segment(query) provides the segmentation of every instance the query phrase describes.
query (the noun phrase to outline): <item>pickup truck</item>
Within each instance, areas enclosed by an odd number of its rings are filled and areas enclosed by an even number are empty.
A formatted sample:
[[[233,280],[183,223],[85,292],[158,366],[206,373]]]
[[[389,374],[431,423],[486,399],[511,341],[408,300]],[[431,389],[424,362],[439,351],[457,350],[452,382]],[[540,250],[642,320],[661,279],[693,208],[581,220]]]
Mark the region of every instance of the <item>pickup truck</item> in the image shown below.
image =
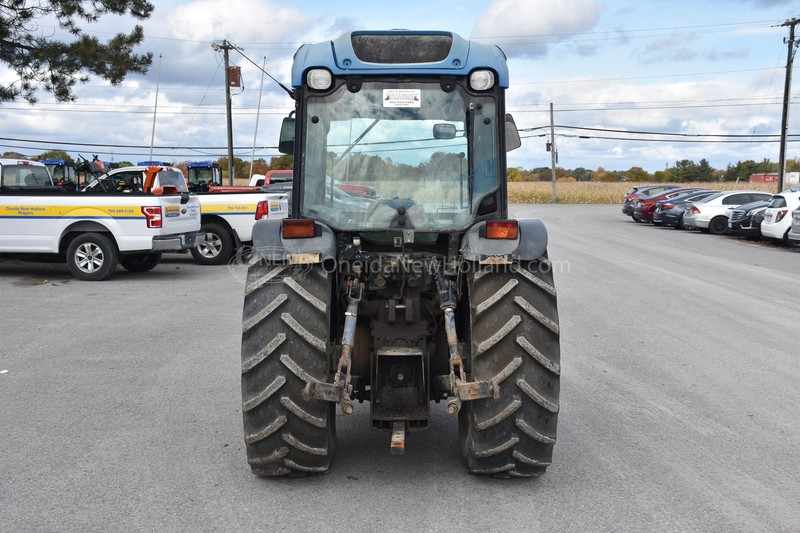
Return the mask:
[[[163,187],[150,194],[120,194],[108,192],[87,194],[54,184],[46,166],[40,162],[12,159],[0,159],[0,254],[62,254],[71,273],[80,280],[95,281],[105,280],[114,273],[118,264],[131,271],[142,272],[150,270],[158,264],[162,252],[192,249],[206,238],[200,223],[200,203],[196,196],[174,186]]]
[[[291,182],[293,178],[293,170],[273,170],[267,171],[265,175],[257,174],[253,174],[248,185],[252,187],[258,187],[287,182]]]
[[[256,221],[265,218],[286,218],[288,214],[288,194],[284,192],[270,193],[263,191],[260,187],[240,189],[210,186],[208,190],[196,193],[201,211],[201,231],[205,233],[205,240],[190,251],[196,262],[205,265],[214,265],[223,264],[229,261],[237,249],[252,242],[252,231]],[[179,169],[168,166],[145,166],[141,165],[110,170],[84,189],[85,193],[105,190],[123,194],[156,188],[166,185],[179,185],[186,188],[186,180]],[[155,174],[150,183],[146,183],[146,175],[149,169]]]
[[[272,190],[285,189],[287,184],[291,184],[293,177],[293,170],[271,170],[264,175],[256,174],[253,175],[248,185],[252,187],[255,186],[262,186],[267,190]],[[353,183],[344,183],[339,181],[335,181],[335,187],[341,191],[352,197],[374,200],[378,199],[377,189],[371,186]]]

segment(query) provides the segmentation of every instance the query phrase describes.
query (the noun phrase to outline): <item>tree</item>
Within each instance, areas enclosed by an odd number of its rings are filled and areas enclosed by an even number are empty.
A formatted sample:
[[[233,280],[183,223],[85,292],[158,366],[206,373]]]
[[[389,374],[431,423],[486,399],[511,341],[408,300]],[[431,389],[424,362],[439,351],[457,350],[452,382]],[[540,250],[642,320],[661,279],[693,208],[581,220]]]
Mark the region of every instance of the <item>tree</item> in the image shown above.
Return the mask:
[[[49,160],[47,159],[56,160],[63,160],[69,162],[74,162],[72,158],[66,151],[62,150],[55,149],[44,152],[35,159],[40,160]]]
[[[293,168],[293,156],[284,154],[280,156],[272,157],[270,161],[270,170],[288,170]]]
[[[99,76],[114,85],[120,84],[129,73],[145,74],[152,63],[152,53],[136,54],[132,50],[143,42],[144,36],[142,27],[136,24],[129,34],[118,33],[103,44],[98,39],[83,32],[78,26],[78,21],[95,22],[103,15],[129,15],[140,20],[148,18],[155,7],[146,0],[109,0],[86,2],[79,0],[55,0],[36,2],[14,1],[0,3],[0,62],[4,63],[19,76],[17,80],[7,84],[0,84],[0,102],[22,99],[34,104],[37,100],[36,93],[41,86],[59,101],[74,101],[73,89],[77,82],[84,83],[90,79],[89,74]],[[75,37],[72,42],[64,42],[38,30],[39,20],[54,17],[61,27]]]
[[[509,167],[507,171],[507,182],[517,182],[522,181],[522,175],[519,168]]]
[[[625,177],[627,181],[632,182],[644,182],[650,180],[650,174],[641,167],[632,167],[627,171],[625,173]]]

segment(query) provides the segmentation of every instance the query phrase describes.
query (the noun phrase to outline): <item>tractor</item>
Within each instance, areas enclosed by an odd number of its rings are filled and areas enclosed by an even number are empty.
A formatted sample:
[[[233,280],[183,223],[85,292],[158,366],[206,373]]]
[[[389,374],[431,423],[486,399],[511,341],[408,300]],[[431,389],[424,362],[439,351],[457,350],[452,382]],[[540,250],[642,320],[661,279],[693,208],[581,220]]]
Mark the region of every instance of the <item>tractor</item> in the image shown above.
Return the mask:
[[[253,253],[248,265],[244,293],[241,354],[242,411],[247,460],[254,474],[262,476],[301,476],[328,472],[334,455],[337,416],[353,416],[357,403],[368,402],[371,428],[387,431],[390,452],[403,453],[407,436],[427,428],[435,404],[457,419],[460,452],[469,473],[497,477],[537,477],[551,464],[559,409],[560,351],[557,300],[544,223],[537,219],[512,219],[508,216],[506,153],[522,144],[513,118],[505,112],[505,90],[510,82],[505,54],[497,46],[471,42],[450,31],[352,31],[332,41],[302,46],[295,54],[291,75],[294,110],[282,123],[278,150],[294,157],[291,218],[261,220],[255,225]],[[344,183],[375,187],[377,199],[351,197],[336,187]]]

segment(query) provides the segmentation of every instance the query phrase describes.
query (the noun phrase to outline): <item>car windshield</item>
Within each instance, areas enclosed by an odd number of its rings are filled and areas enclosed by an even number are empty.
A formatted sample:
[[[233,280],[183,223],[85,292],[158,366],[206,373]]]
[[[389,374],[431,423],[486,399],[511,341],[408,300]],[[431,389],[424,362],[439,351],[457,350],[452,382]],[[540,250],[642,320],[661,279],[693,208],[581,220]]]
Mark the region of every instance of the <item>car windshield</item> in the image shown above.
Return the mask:
[[[49,172],[45,166],[22,164],[5,164],[0,167],[2,170],[2,186],[34,187],[53,186]]]
[[[360,89],[353,93],[344,85],[326,97],[309,97],[305,128],[306,134],[304,184],[300,205],[304,216],[320,219],[339,229],[384,229],[400,226],[417,231],[445,231],[462,229],[469,225],[482,198],[498,187],[497,142],[497,115],[495,102],[491,97],[470,95],[457,85],[453,91],[445,92],[439,82],[411,82],[397,83],[364,81]],[[377,200],[344,196],[336,192],[348,185],[364,185],[374,188]]]
[[[783,196],[778,196],[776,195],[771,198],[768,203],[767,208],[780,208],[788,206],[786,200]]]
[[[174,170],[161,170],[158,174],[158,183],[162,186],[173,186],[177,188],[178,192],[188,192],[186,180],[181,172]]]

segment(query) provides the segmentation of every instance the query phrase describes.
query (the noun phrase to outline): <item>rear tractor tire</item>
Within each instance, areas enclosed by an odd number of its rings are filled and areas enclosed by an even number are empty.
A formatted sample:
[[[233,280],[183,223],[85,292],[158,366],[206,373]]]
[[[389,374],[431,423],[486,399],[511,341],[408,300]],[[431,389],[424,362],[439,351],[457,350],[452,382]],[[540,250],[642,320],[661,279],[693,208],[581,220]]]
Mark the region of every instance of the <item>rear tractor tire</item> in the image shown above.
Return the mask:
[[[274,265],[251,261],[247,276],[243,312],[242,353],[242,407],[247,458],[254,474],[262,476],[300,476],[327,472],[334,453],[335,443],[335,403],[304,397],[303,390],[309,380],[326,381],[331,369],[329,356],[332,280],[322,268],[284,265]]]
[[[512,267],[481,270],[468,275],[471,347],[471,379],[477,381],[492,381],[499,389],[499,397],[464,402],[459,415],[459,432],[461,449],[468,471],[473,474],[501,477],[534,477],[543,474],[551,462],[556,438],[557,415],[559,410],[560,353],[557,301],[551,264],[545,254],[540,260]]]

